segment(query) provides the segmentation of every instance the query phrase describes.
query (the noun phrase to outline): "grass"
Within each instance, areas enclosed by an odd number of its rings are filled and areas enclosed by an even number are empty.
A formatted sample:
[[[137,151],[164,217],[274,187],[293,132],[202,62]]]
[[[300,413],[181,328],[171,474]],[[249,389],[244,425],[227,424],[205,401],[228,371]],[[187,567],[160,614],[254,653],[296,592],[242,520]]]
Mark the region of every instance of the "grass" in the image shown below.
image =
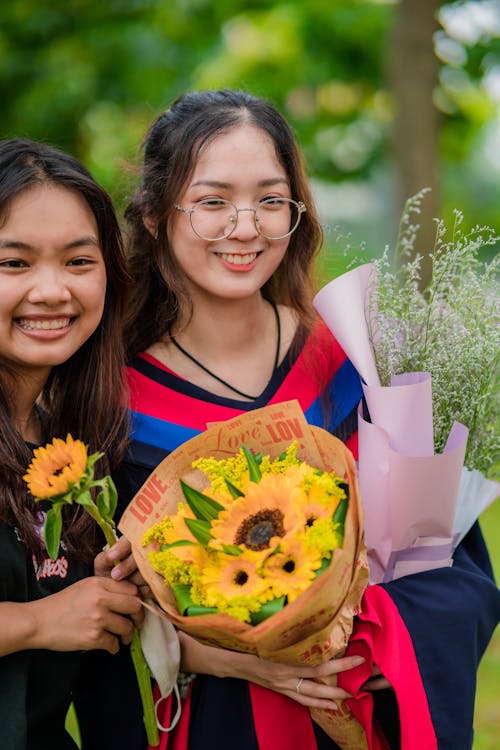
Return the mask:
[[[500,628],[497,628],[479,668],[478,677],[478,684],[475,717],[475,733],[474,750],[498,750],[499,744],[500,718]],[[483,514],[481,518],[481,524],[491,557],[497,580],[500,581],[500,500],[496,500]]]

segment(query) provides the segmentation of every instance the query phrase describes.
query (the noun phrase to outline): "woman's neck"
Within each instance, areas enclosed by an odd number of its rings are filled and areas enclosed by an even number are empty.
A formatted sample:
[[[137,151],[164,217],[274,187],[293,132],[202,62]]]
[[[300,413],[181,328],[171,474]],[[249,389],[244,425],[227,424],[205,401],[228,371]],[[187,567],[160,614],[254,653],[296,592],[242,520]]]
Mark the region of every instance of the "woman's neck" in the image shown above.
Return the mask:
[[[171,369],[181,377],[213,394],[234,399],[241,398],[254,400],[263,392],[273,375],[276,361],[280,361],[289,344],[294,331],[294,324],[291,311],[282,307],[278,311],[259,294],[249,300],[226,300],[218,304],[202,305],[195,299],[192,318],[183,326],[179,324],[172,332],[175,339],[175,344],[168,337],[149,348],[148,352]]]
[[[240,350],[248,350],[254,341],[259,341],[269,331],[273,337],[275,329],[274,314],[271,306],[260,294],[250,299],[222,301],[222,303],[205,305],[199,300],[195,302],[191,319],[185,324],[180,323],[173,332],[176,339],[199,350],[210,351],[213,357],[236,357]]]

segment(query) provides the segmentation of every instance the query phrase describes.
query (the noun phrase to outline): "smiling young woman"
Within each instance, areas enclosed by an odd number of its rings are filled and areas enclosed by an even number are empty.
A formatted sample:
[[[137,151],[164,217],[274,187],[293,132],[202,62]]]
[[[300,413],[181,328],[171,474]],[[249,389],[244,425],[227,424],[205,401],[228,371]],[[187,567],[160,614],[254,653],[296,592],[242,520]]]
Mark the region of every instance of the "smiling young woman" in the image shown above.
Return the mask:
[[[359,377],[337,342],[315,316],[312,306],[313,262],[321,242],[321,229],[295,137],[286,120],[267,102],[240,91],[193,91],[180,98],[154,121],[145,139],[142,179],[126,210],[133,293],[124,334],[130,357],[128,372],[133,439],[126,459],[116,477],[123,509],[164,456],[211,424],[269,404],[297,399],[308,421],[337,435],[357,454],[357,408],[362,394]],[[385,585],[368,587],[363,606],[385,624],[378,628],[387,670],[365,664],[369,678],[361,690],[373,693],[374,723],[382,727],[389,748],[406,750],[411,747],[468,749],[471,743],[476,664],[500,616],[500,601],[478,525],[457,550],[453,567],[405,577]],[[181,633],[182,669],[192,674],[180,724],[162,739],[162,747],[195,750],[333,750],[338,746],[311,720],[308,707],[334,708],[349,694],[336,684],[340,672],[345,685],[358,662],[351,655],[314,667],[276,664],[257,657],[208,647]],[[104,711],[92,713],[83,731],[92,750],[116,746],[144,750],[146,744],[133,729],[141,717],[105,688],[97,701]],[[412,725],[400,728],[398,697],[402,690],[414,707]],[[115,684],[125,685],[125,671],[110,670],[107,678]],[[396,643],[408,646],[405,658],[397,659]],[[102,729],[111,714],[115,717],[110,734]],[[164,706],[163,724],[170,724],[169,709]],[[354,636],[364,622],[355,617]],[[428,726],[432,737],[419,741]]]
[[[141,622],[141,606],[135,584],[92,575],[92,563],[103,542],[94,535],[94,521],[76,506],[65,508],[62,541],[57,560],[49,560],[40,530],[46,508],[30,497],[23,480],[35,446],[54,437],[65,437],[69,431],[83,440],[94,451],[107,451],[97,473],[101,476],[122,457],[127,437],[127,420],[123,403],[123,349],[119,334],[128,281],[119,229],[109,197],[74,158],[43,144],[21,139],[0,140],[0,712],[0,746],[14,750],[67,750],[77,747],[65,729],[65,719],[75,686],[84,650],[101,649],[114,653],[122,640],[131,641],[134,621]]]

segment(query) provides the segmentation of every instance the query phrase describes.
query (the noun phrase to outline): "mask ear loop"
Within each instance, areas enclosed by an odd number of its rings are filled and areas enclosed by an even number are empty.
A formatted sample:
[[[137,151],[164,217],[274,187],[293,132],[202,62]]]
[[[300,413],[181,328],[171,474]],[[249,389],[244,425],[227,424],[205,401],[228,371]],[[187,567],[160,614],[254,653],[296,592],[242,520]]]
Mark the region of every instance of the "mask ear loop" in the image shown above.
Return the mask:
[[[159,706],[163,700],[170,698],[172,694],[169,694],[169,696],[161,697],[156,701],[155,706],[156,721],[158,729],[163,732],[169,732],[173,730],[177,724],[181,716],[182,710],[181,700],[179,690],[177,683],[174,683],[173,688],[173,693],[175,697],[177,703],[177,707],[176,712],[171,721],[170,726],[166,727],[162,724],[158,717],[158,710]]]

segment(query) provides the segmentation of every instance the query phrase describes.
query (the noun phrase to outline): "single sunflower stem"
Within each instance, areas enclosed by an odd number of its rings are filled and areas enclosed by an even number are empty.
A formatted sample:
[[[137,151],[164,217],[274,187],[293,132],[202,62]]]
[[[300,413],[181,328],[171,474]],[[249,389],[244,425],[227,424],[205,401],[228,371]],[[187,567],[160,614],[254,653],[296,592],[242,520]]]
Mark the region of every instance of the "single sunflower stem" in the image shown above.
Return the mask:
[[[143,717],[147,738],[148,744],[154,747],[158,746],[160,741],[158,728],[156,721],[156,716],[151,684],[150,670],[144,658],[142,650],[139,632],[135,627],[132,640],[130,645],[130,649],[142,702],[143,710]]]
[[[143,654],[140,637],[139,630],[134,627],[133,637],[130,646],[130,651],[134,667],[142,703],[143,713],[143,719],[147,737],[148,744],[154,747],[158,746],[160,741],[158,728],[156,721],[156,716],[151,683],[151,674]],[[92,517],[96,520],[103,532],[108,545],[113,546],[116,542],[116,537],[113,527],[102,518],[98,512],[96,516],[91,512]]]

